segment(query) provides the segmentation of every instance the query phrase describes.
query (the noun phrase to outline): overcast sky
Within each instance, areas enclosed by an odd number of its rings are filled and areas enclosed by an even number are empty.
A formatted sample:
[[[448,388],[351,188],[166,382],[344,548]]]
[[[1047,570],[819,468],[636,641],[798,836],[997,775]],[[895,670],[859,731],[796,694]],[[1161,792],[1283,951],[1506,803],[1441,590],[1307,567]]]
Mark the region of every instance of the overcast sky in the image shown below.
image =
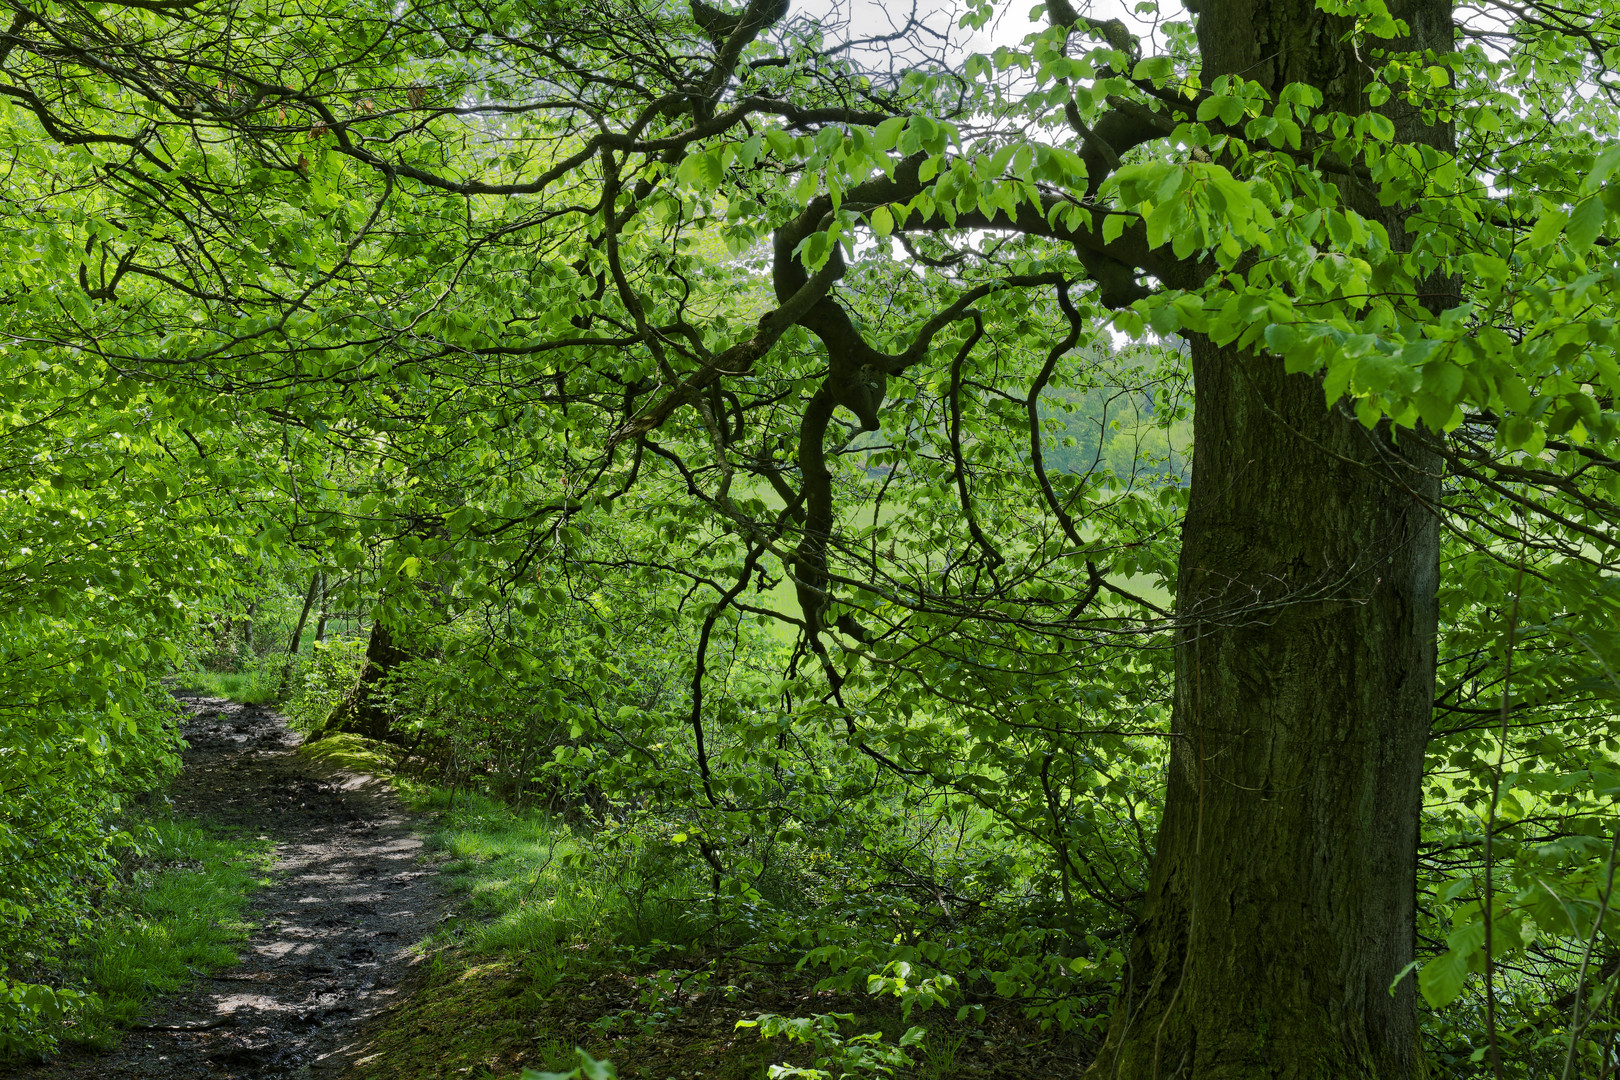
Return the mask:
[[[983,30],[971,31],[955,28],[963,8],[947,0],[917,0],[918,16],[931,27],[951,27],[951,35],[961,53],[993,51],[998,46],[1015,46],[1029,33],[1045,28],[1044,4],[1037,0],[1004,0],[998,4],[996,17]],[[877,0],[793,0],[792,14],[825,18],[840,13],[846,15],[855,36],[879,35],[904,22],[911,5]],[[1159,16],[1136,14],[1134,0],[1075,0],[1076,11],[1097,19],[1120,19],[1139,34],[1151,38],[1155,22],[1187,18],[1178,0],[1161,0]],[[1144,41],[1144,56],[1156,52],[1149,41]],[[1030,19],[1032,9],[1041,13],[1037,22]]]

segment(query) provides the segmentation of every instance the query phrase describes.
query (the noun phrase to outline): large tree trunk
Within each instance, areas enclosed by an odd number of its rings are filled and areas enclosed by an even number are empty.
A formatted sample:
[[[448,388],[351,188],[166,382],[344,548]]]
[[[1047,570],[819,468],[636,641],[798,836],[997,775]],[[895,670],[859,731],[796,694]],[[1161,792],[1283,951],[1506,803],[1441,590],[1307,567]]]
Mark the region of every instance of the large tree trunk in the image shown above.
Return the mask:
[[[1435,667],[1438,468],[1411,432],[1397,444],[1337,410],[1327,410],[1315,379],[1283,375],[1278,363],[1219,349],[1202,340],[1193,345],[1197,392],[1194,474],[1177,595],[1181,616],[1169,787],[1153,872],[1124,990],[1096,1076],[1125,1078],[1410,1077],[1421,1075],[1411,978],[1390,994],[1389,985],[1412,958],[1416,847]]]
[[[1121,1080],[1409,1078],[1424,1075],[1411,977],[1390,993],[1391,983],[1413,957],[1416,849],[1436,662],[1439,465],[1420,432],[1367,431],[1343,406],[1327,407],[1318,379],[1284,373],[1279,361],[1192,341],[1196,404],[1192,485],[1179,571],[1177,668],[1167,801],[1148,892],[1108,1038],[1091,1076]],[[1329,108],[1361,112],[1362,63],[1352,55],[1344,20],[1323,15],[1307,0],[1206,0],[1198,25],[1206,80],[1237,71],[1276,92],[1287,82],[1309,82],[1324,90]],[[1450,50],[1449,9],[1433,3],[1393,13],[1412,22],[1418,46]],[[1443,146],[1449,136],[1406,115],[1394,116],[1401,138]],[[1382,218],[1397,245],[1403,242],[1399,211],[1382,210],[1363,192],[1352,198],[1359,211]]]
[[[320,728],[311,734],[308,741],[313,741],[337,732],[345,732],[379,740],[389,737],[394,717],[387,703],[384,681],[403,662],[412,658],[412,654],[400,645],[384,620],[379,618],[374,621],[367,645],[365,661],[356,686],[333,711]]]

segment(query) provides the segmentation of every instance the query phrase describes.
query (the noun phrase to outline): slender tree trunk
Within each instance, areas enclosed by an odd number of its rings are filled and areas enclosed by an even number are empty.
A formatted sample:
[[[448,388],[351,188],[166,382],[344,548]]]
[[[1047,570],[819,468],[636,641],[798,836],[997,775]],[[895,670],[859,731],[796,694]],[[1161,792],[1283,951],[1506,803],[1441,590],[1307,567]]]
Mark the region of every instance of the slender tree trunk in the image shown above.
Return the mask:
[[[319,587],[319,607],[315,635],[315,642],[324,641],[329,615],[327,604],[328,598],[327,584],[324,572],[321,572],[318,577]]]
[[[1439,465],[1422,432],[1367,431],[1342,405],[1327,407],[1318,379],[1284,373],[1280,361],[1192,341],[1196,404],[1192,485],[1179,571],[1177,665],[1167,802],[1148,891],[1107,1042],[1090,1076],[1122,1080],[1410,1078],[1424,1075],[1411,977],[1389,989],[1414,952],[1415,861],[1436,661]],[[1328,107],[1359,113],[1365,67],[1351,50],[1345,20],[1320,14],[1308,0],[1206,0],[1198,20],[1205,80],[1236,71],[1276,92],[1291,81],[1323,88]],[[1393,12],[1412,23],[1418,47],[1451,48],[1449,8],[1425,1]],[[1384,221],[1397,245],[1404,241],[1399,210],[1380,210],[1370,193],[1351,191],[1354,206]],[[1397,116],[1401,138],[1441,145],[1450,136]]]
[[[289,657],[297,654],[300,650],[302,634],[316,598],[321,576],[317,570],[312,576],[300,614],[290,640],[287,651]]]
[[[319,569],[313,575],[287,649],[287,658],[278,681],[277,697],[283,696],[293,672],[294,659],[300,648],[303,631],[314,603],[321,576]]]

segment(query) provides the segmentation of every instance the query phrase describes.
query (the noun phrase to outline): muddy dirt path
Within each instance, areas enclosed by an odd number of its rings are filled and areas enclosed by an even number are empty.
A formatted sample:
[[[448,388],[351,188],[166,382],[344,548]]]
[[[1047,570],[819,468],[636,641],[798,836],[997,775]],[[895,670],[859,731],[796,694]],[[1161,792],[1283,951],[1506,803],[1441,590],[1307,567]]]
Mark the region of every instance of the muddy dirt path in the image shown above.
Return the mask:
[[[72,1055],[19,1074],[25,1080],[183,1080],[206,1077],[210,1080],[335,1080],[366,1050],[360,1036],[366,1023],[402,995],[413,959],[408,947],[430,932],[444,909],[434,875],[404,810],[379,781],[310,762],[292,752],[300,739],[271,711],[211,698],[180,698],[190,717],[183,731],[190,745],[172,793],[177,812],[275,841],[272,884],[254,894],[247,918],[258,927],[242,948],[242,963],[161,1002],[142,1028],[131,1032],[117,1051],[100,1055]]]

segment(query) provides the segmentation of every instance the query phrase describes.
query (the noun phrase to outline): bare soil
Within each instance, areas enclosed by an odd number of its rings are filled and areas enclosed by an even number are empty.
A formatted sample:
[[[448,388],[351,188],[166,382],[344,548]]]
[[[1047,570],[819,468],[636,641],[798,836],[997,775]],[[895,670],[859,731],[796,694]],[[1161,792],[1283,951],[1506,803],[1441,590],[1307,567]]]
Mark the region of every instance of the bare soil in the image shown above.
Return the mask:
[[[147,1019],[112,1052],[71,1054],[18,1073],[20,1080],[127,1080],[337,1079],[367,1055],[363,1031],[379,1013],[405,998],[415,956],[410,949],[440,921],[445,905],[408,815],[382,781],[317,763],[293,752],[301,741],[273,711],[214,698],[182,697],[189,718],[183,732],[190,745],[170,796],[178,812],[274,842],[273,884],[254,894],[248,917],[257,927],[243,947],[241,965],[202,979],[194,989],[161,1000]]]

